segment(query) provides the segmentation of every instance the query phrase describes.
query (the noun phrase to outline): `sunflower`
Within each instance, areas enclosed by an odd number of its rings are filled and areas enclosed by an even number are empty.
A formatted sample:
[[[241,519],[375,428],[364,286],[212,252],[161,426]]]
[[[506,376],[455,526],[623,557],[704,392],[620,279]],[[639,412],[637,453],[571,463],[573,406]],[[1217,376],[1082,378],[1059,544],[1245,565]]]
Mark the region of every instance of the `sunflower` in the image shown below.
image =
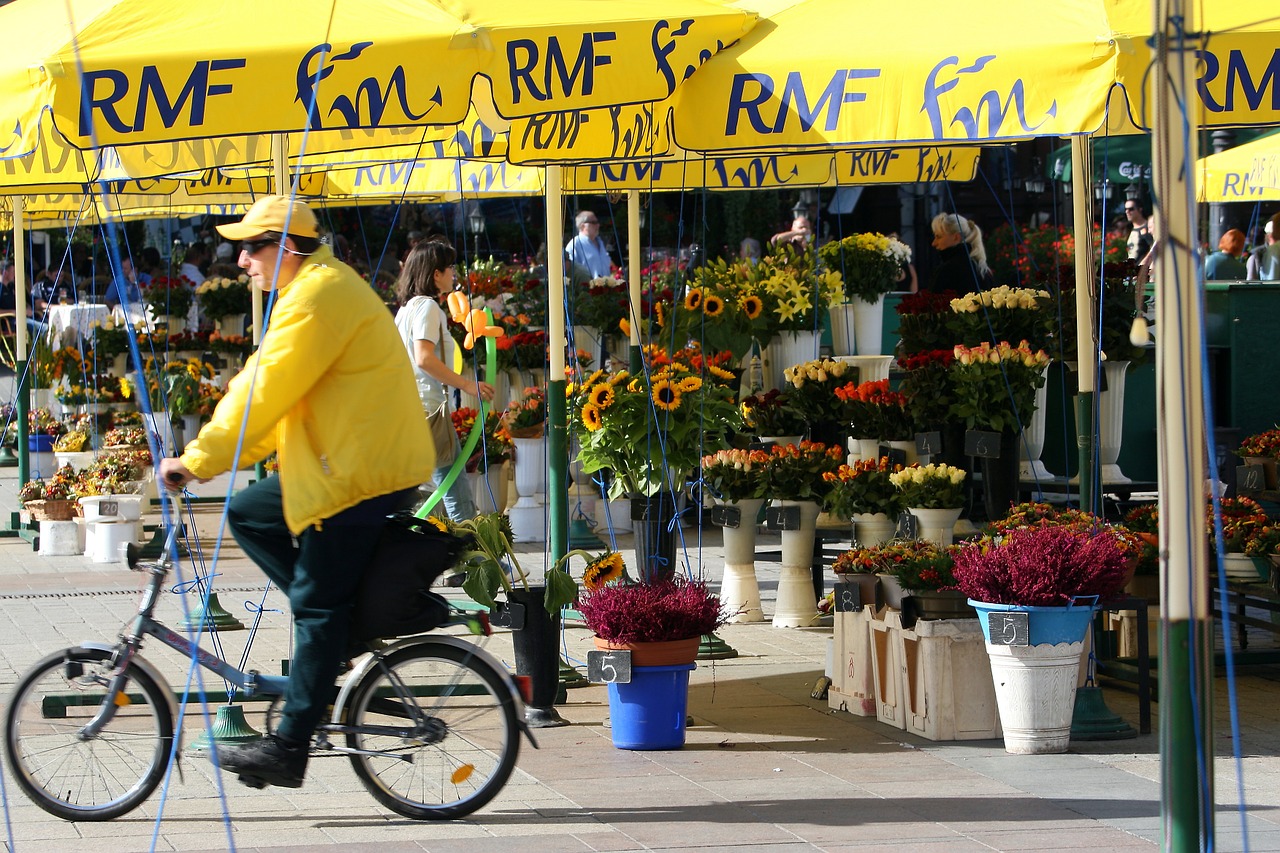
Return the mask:
[[[680,379],[676,386],[680,392],[685,393],[696,391],[702,387],[702,380],[694,375]]]
[[[718,317],[723,311],[725,306],[723,299],[715,295],[707,295],[703,303],[703,310],[707,317]]]
[[[706,368],[707,372],[712,376],[727,381],[735,378],[734,373],[714,365],[708,364]]]
[[[667,325],[665,315],[665,311],[663,303],[659,302],[654,305],[654,314],[656,321],[660,327],[664,327]]]
[[[749,320],[754,320],[758,318],[763,309],[763,303],[759,296],[753,295],[749,295],[742,298],[740,305]]]
[[[684,301],[684,308],[689,311],[696,311],[701,307],[703,300],[703,293],[701,289],[695,288],[690,288],[687,292]]]
[[[422,520],[439,532],[444,533],[449,533],[449,527],[445,521],[437,517],[428,515],[427,517]]]
[[[586,566],[583,572],[583,585],[589,590],[595,590],[621,577],[624,568],[622,556],[617,552],[608,552],[595,559]]]
[[[600,411],[593,403],[585,403],[582,409],[581,418],[588,431],[594,432],[602,427],[602,419]]]
[[[681,404],[681,392],[677,385],[668,380],[661,380],[653,384],[652,399],[657,407],[669,411],[675,411]]]
[[[615,396],[614,390],[612,385],[608,383],[600,383],[595,385],[590,389],[589,396],[590,403],[599,409],[603,409],[607,408],[614,402]]]

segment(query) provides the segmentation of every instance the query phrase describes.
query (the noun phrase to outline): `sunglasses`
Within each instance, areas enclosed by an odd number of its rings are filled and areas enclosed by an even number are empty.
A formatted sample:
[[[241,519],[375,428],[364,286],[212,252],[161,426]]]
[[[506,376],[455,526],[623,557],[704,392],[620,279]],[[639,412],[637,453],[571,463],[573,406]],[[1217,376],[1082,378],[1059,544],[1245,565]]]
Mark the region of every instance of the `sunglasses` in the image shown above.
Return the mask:
[[[261,238],[254,240],[241,241],[241,251],[251,258],[254,255],[259,251],[268,246],[281,244],[279,237],[271,237],[267,238]]]
[[[1130,206],[1126,206],[1124,209],[1125,212],[1133,212],[1139,209],[1136,207]]]

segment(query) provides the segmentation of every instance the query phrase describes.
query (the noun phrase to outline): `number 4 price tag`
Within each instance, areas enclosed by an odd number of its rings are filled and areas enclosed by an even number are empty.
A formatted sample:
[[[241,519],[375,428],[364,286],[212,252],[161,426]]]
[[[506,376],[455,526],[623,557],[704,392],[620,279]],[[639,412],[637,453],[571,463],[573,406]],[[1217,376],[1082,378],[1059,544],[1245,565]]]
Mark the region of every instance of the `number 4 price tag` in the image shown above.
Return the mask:
[[[627,683],[631,682],[632,664],[632,655],[630,650],[598,651],[588,651],[587,658],[588,669],[587,673],[588,681],[592,683]]]

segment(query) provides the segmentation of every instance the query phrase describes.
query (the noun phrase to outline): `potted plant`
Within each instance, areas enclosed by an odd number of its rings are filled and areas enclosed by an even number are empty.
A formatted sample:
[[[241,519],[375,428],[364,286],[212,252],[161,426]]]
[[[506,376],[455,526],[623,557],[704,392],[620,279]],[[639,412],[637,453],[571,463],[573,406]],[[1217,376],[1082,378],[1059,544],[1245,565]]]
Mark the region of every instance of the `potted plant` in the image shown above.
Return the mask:
[[[743,286],[744,298],[753,295],[761,299],[761,313],[753,325],[761,345],[768,341],[766,387],[781,387],[783,368],[812,359],[818,352],[818,322],[820,310],[842,300],[843,285],[838,271],[817,268],[813,249],[798,250],[791,245],[782,245],[755,265],[742,268],[747,280]]]
[[[924,466],[918,464],[907,467],[890,475],[891,480],[900,493],[902,502],[910,513],[918,519],[920,527],[919,538],[927,539],[941,545],[949,545],[953,540],[953,531],[964,504],[963,485],[967,475],[962,469],[938,463],[931,463]]]
[[[917,293],[904,295],[896,307],[899,318],[899,356],[944,349],[950,350],[958,340],[959,334],[956,328],[958,317],[951,309],[951,302],[958,294],[951,289],[938,292],[922,291]]]
[[[763,621],[758,582],[755,572],[755,547],[758,517],[768,488],[767,469],[771,454],[762,450],[724,449],[702,458],[701,481],[717,503],[735,508],[736,518],[731,514],[723,520],[724,570],[720,594],[732,622],[752,622]]]
[[[742,400],[741,406],[746,425],[752,433],[764,441],[780,439],[788,439],[778,443],[798,443],[806,430],[807,426],[804,414],[800,410],[789,393],[774,388],[763,394],[748,396]]]
[[[854,538],[861,545],[867,546],[880,544],[893,536],[898,515],[902,508],[901,495],[890,476],[903,466],[892,465],[886,456],[873,459],[861,459],[853,465],[842,465],[837,471],[824,473],[823,477],[829,484],[829,490],[823,500],[823,508],[832,515],[844,519],[852,519],[854,526]]]
[[[728,434],[742,426],[742,417],[729,384],[734,374],[705,363],[699,374],[688,363],[673,361],[636,377],[624,371],[610,375],[600,371],[568,389],[571,431],[580,443],[579,459],[586,474],[608,468],[614,473],[608,492],[610,499],[625,496],[632,498],[632,519],[635,523],[638,570],[646,580],[655,573],[671,575],[675,567],[675,531],[672,523],[676,508],[676,496],[705,454],[728,446]]]
[[[861,455],[865,458],[879,457],[878,444],[884,441],[893,446],[912,437],[915,430],[915,420],[906,395],[889,390],[889,379],[858,383],[848,383],[834,390],[835,394],[842,407],[844,420],[849,424],[850,435],[860,441]],[[909,447],[898,446],[908,452],[909,457],[914,457],[914,444]]]
[[[804,441],[797,445],[772,445],[766,473],[769,495],[782,512],[781,549],[781,573],[778,584],[773,626],[778,627],[804,627],[812,624],[818,610],[811,570],[817,518],[821,503],[832,486],[822,475],[837,472],[846,455],[842,447]]]
[[[809,439],[831,445],[844,444],[849,432],[843,406],[835,393],[836,389],[846,385],[848,376],[856,370],[848,363],[827,358],[820,358],[784,368],[783,376],[787,391],[797,407],[803,414],[808,425]]]
[[[895,540],[879,547],[880,557],[881,587],[886,590],[886,600],[891,596],[887,591],[895,585],[901,598],[899,608],[905,610],[909,607],[919,619],[949,619],[972,618],[977,614],[957,589],[954,575],[953,546],[941,546],[925,540]]]
[[[1277,459],[1280,459],[1280,427],[1245,437],[1235,452],[1247,465],[1257,465],[1262,467],[1264,471],[1263,489],[1273,490],[1277,488]]]
[[[194,283],[182,276],[173,277],[157,276],[141,289],[143,302],[147,305],[156,323],[163,322],[168,326],[168,333],[180,333],[185,327],[186,319],[194,298]]]
[[[826,268],[841,274],[843,300],[830,306],[833,343],[836,353],[844,355],[859,354],[879,356],[882,342],[883,296],[894,289],[904,267],[910,262],[911,249],[896,239],[877,233],[860,233],[827,243],[817,251]]]
[[[239,322],[228,322],[226,331],[230,334],[241,334],[244,330],[243,317],[252,309],[249,276],[243,274],[234,279],[223,277],[210,278],[196,288],[195,294],[202,313],[205,317],[219,323],[220,331],[223,324],[219,321],[239,317]]]
[[[1221,497],[1217,505],[1220,512],[1222,540],[1219,548],[1214,520],[1215,508],[1211,500],[1207,508],[1208,517],[1206,527],[1210,539],[1211,553],[1221,554],[1222,569],[1228,578],[1243,582],[1256,582],[1268,576],[1270,572],[1266,561],[1258,560],[1248,554],[1248,547],[1261,530],[1270,524],[1270,520],[1262,506],[1250,497]]]
[[[475,505],[483,511],[502,511],[505,507],[507,483],[505,477],[505,463],[512,455],[512,444],[501,414],[489,410],[486,415],[479,442],[465,464],[466,473],[474,478],[472,486]],[[465,407],[452,412],[451,417],[460,442],[465,443],[474,428],[478,413],[476,409]]]
[[[673,578],[646,584],[609,583],[582,594],[578,609],[595,636],[597,649],[630,652],[632,665],[630,682],[609,682],[611,734],[616,747],[626,749],[678,749],[684,745],[689,671],[694,670],[699,638],[724,625],[725,615],[720,602],[704,582]]]
[[[1049,344],[1051,331],[1056,324],[1053,300],[1048,290],[1002,286],[954,297],[949,307],[958,316],[952,328],[958,337],[952,342],[974,348],[985,341],[1026,341],[1032,350],[1045,349]]]
[[[956,584],[978,611],[990,659],[1007,752],[1021,754],[1061,752],[1067,749],[1083,641],[1096,601],[1119,592],[1131,574],[1135,551],[1122,531],[1102,524],[1094,527],[1072,524],[1021,528],[1009,531],[997,540],[986,538],[959,546],[954,553]]]
[[[838,555],[831,565],[839,583],[846,584],[858,590],[858,601],[850,602],[856,606],[877,606],[877,595],[880,583],[879,573],[881,569],[879,546],[857,546]]]

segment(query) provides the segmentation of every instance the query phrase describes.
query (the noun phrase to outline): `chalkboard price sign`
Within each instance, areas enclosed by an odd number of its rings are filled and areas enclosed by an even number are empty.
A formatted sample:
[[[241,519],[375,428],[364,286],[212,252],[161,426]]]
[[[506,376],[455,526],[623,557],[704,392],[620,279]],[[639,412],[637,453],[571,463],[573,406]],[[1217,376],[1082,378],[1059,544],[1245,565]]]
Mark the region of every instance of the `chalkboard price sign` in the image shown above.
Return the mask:
[[[1002,611],[987,613],[990,641],[992,645],[1019,646],[1029,646],[1029,613],[1021,611]]]
[[[800,528],[800,508],[796,506],[771,506],[766,509],[766,525],[769,530],[796,530]]]
[[[1253,465],[1245,465],[1236,467],[1236,478],[1237,490],[1242,493],[1262,491],[1265,487],[1265,472],[1263,466]]]
[[[517,630],[522,629],[525,625],[525,605],[517,602],[496,602],[490,614],[490,622],[492,626]]]
[[[965,434],[965,455],[981,458],[1000,458],[1000,433],[992,431],[972,430],[967,430]]]
[[[709,512],[709,516],[711,523],[721,527],[734,528],[738,528],[741,523],[741,511],[739,507],[735,506],[730,506],[718,505],[710,508]]]
[[[587,656],[588,671],[587,676],[590,683],[630,683],[632,673],[632,653],[628,650],[622,650],[600,651],[588,651]]]
[[[941,452],[942,444],[941,433],[937,431],[915,433],[916,450],[919,455],[931,455]]]

